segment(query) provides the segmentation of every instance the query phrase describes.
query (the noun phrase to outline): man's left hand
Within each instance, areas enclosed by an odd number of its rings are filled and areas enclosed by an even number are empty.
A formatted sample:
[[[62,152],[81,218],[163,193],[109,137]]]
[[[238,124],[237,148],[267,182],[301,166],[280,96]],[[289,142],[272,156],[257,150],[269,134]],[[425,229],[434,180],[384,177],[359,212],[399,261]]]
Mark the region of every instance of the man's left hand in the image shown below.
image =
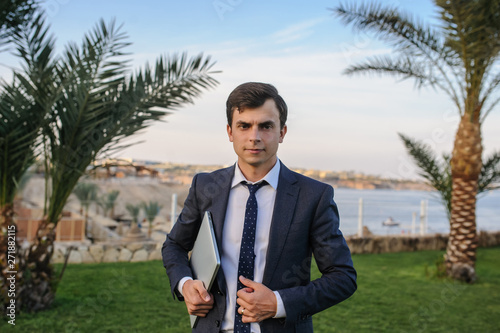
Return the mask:
[[[277,301],[274,292],[261,283],[258,283],[241,276],[239,278],[242,284],[247,287],[240,289],[237,293],[237,302],[239,306],[238,311],[242,316],[242,320],[244,323],[259,322],[266,319],[274,317],[276,315],[277,307]]]

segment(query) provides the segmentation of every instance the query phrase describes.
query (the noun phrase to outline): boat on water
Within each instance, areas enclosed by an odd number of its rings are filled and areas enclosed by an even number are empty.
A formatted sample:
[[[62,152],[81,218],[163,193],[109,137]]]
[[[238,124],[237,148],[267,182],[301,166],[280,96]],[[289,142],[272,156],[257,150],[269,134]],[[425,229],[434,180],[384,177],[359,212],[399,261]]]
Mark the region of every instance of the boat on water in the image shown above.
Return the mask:
[[[382,223],[383,226],[399,226],[400,224],[399,222],[393,221],[395,220],[391,217],[388,218],[384,221]]]

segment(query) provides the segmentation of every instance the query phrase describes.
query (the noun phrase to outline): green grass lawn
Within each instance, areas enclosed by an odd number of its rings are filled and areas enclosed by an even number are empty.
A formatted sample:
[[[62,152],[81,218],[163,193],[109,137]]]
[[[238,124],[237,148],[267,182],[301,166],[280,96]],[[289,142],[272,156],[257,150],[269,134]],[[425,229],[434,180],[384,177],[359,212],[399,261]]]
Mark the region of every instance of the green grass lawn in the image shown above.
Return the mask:
[[[466,285],[432,277],[428,272],[433,270],[435,261],[444,254],[438,251],[386,254],[354,255],[353,260],[358,273],[358,290],[350,299],[313,317],[316,332],[500,332],[500,247],[478,250],[477,272],[480,278],[476,285]],[[189,332],[189,320],[183,303],[173,300],[169,291],[168,280],[160,261],[153,262],[73,265],[68,266],[51,309],[37,314],[22,314],[17,316],[15,327],[0,320],[0,332]],[[316,269],[313,275],[320,276]]]

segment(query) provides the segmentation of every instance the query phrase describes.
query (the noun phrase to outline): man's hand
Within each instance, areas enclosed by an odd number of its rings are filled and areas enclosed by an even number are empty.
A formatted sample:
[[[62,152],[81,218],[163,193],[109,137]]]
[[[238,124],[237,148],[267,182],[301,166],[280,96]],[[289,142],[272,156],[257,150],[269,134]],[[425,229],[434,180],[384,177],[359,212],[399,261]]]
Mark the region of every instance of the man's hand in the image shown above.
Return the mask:
[[[257,322],[276,316],[277,306],[277,301],[274,292],[262,284],[240,276],[239,278],[242,284],[247,287],[240,289],[237,293],[237,303],[240,307],[238,309],[238,313],[242,314],[242,320],[244,323]]]
[[[189,280],[184,283],[182,290],[187,309],[189,314],[198,316],[202,317],[206,317],[208,313],[213,307],[214,302],[212,297],[205,288],[203,282],[199,280]]]

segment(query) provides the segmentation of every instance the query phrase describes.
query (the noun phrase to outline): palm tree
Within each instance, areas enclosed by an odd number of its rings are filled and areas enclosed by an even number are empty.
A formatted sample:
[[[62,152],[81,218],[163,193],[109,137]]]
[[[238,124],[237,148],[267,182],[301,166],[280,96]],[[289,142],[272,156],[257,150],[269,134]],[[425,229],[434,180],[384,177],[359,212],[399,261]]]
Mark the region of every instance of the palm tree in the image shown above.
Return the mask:
[[[100,201],[99,202],[104,211],[104,215],[112,219],[115,215],[115,211],[116,199],[118,199],[118,195],[120,195],[120,191],[116,190],[112,190],[102,196]]]
[[[129,203],[125,205],[127,210],[128,211],[132,218],[132,225],[138,223],[138,219],[142,205],[134,205]]]
[[[443,154],[441,161],[436,157],[430,146],[424,143],[409,137],[400,133],[399,135],[403,142],[409,154],[417,165],[420,170],[419,174],[427,180],[428,184],[438,191],[447,214],[449,221],[451,218],[451,197],[452,189],[451,166],[450,162],[451,158],[448,154]],[[483,164],[481,172],[478,179],[478,194],[491,190],[500,188],[496,183],[500,181],[500,152],[493,153]]]
[[[152,228],[152,224],[155,218],[158,214],[162,207],[158,202],[153,201],[149,201],[148,203],[144,202],[142,203],[142,207],[144,210],[145,214],[149,224],[148,233],[148,238],[151,238]]]
[[[14,198],[20,188],[23,178],[30,166],[34,163],[38,153],[36,149],[41,128],[48,110],[45,105],[46,97],[42,93],[46,90],[50,74],[53,70],[55,64],[52,58],[54,40],[47,36],[47,31],[43,26],[41,17],[37,16],[33,20],[16,27],[16,36],[19,40],[23,30],[30,30],[23,37],[33,40],[29,48],[18,48],[18,55],[23,59],[32,58],[28,72],[15,72],[11,83],[2,83],[0,94],[0,224],[0,276],[1,283],[0,290],[0,299],[5,309],[9,300],[7,296],[7,271],[16,271],[16,310],[24,306],[22,294],[26,288],[24,272],[25,268],[25,261],[16,237],[16,269],[6,269],[8,264],[7,255],[7,245],[8,237],[3,231],[8,230],[15,225],[14,216]],[[36,90],[40,91],[42,95],[37,97],[32,93]],[[39,28],[35,30],[35,26]]]
[[[111,209],[111,207],[109,203],[109,201],[106,194],[104,194],[96,198],[96,205],[102,209],[102,215],[106,217],[109,217]]]
[[[139,204],[135,205],[128,203],[126,206],[127,211],[128,211],[132,218],[132,222],[129,229],[128,230],[123,239],[127,241],[141,241],[145,239],[145,237],[138,226],[138,220],[141,208],[143,207],[143,204]]]
[[[108,192],[108,200],[110,203],[111,208],[110,215],[111,213],[111,218],[114,218],[115,216],[115,212],[116,202],[120,192],[121,191],[115,190]]]
[[[209,58],[201,55],[190,58],[185,54],[159,57],[152,69],[147,66],[133,74],[128,71],[125,49],[129,44],[124,33],[112,23],[100,22],[91,33],[86,35],[81,46],[72,43],[67,46],[62,56],[55,58],[53,54],[53,40],[49,37],[42,17],[14,36],[14,43],[23,62],[22,71],[16,74],[19,79],[17,89],[24,99],[46,112],[42,117],[42,143],[38,149],[43,150],[47,177],[45,215],[33,243],[29,249],[26,258],[30,280],[25,285],[26,289],[24,305],[32,312],[49,307],[54,297],[56,284],[50,262],[53,251],[54,231],[66,202],[78,181],[94,159],[108,155],[125,146],[123,140],[163,118],[171,110],[193,102],[194,98],[200,96],[203,90],[217,86],[217,82],[212,76],[215,72],[211,70],[214,64]],[[12,153],[6,157],[15,162],[16,156]],[[24,113],[24,108],[17,108],[17,112]]]
[[[86,182],[78,182],[73,191],[73,193],[77,198],[80,202],[81,207],[81,211],[88,215],[88,211],[90,204],[96,200],[98,188],[97,184]]]
[[[345,70],[345,74],[364,73],[390,74],[403,79],[414,79],[417,87],[430,86],[439,89],[449,96],[455,105],[461,118],[454,142],[454,146],[450,162],[452,183],[450,225],[450,234],[445,259],[448,276],[469,282],[474,282],[476,278],[475,267],[477,242],[475,210],[479,176],[482,168],[482,150],[481,125],[487,116],[500,100],[495,94],[500,83],[500,74],[497,61],[500,50],[499,36],[500,30],[500,0],[434,0],[441,16],[441,26],[435,27],[427,26],[392,7],[363,4],[341,5],[334,9],[337,16],[346,24],[351,24],[360,31],[372,31],[382,40],[389,43],[394,49],[396,55],[369,58],[363,63],[351,66]]]
[[[103,215],[106,217],[113,218],[114,216],[114,209],[116,202],[116,200],[120,192],[116,190],[112,190],[112,191],[106,193],[99,197],[96,201],[97,205],[103,209]]]
[[[88,212],[90,204],[97,199],[97,195],[98,187],[96,184],[87,182],[78,182],[73,191],[76,196],[80,202],[82,212],[84,212],[84,216],[85,226],[84,230],[87,230],[88,220]]]

